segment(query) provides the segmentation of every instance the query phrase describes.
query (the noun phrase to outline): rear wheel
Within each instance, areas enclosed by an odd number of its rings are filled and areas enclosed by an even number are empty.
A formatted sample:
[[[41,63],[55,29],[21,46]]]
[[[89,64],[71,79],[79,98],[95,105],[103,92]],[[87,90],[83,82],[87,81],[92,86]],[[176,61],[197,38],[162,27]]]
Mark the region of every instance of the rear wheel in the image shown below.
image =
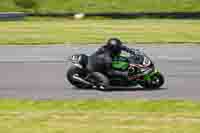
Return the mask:
[[[66,77],[69,82],[74,86],[78,88],[90,88],[91,86],[85,84],[80,82],[75,81],[73,78],[74,74],[75,75],[79,77],[84,78],[85,76],[85,72],[81,69],[75,66],[72,66],[72,68],[71,66],[67,72]]]

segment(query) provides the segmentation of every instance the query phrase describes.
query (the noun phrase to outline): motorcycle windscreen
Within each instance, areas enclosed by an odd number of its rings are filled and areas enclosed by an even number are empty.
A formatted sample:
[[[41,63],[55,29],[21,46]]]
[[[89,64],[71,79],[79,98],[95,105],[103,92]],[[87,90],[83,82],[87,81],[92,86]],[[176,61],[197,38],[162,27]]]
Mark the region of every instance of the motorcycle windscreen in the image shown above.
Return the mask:
[[[116,70],[120,70],[123,71],[127,70],[129,66],[128,59],[126,57],[120,56],[115,56],[112,61],[112,68]]]

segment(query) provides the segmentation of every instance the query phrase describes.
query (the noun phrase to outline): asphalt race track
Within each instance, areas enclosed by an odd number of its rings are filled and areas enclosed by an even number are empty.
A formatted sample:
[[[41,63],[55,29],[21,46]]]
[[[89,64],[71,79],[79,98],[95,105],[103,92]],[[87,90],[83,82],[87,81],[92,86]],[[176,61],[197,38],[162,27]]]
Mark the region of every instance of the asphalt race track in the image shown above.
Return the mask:
[[[138,46],[137,48],[143,49],[155,62],[157,67],[164,73],[166,80],[165,86],[157,90],[148,90],[136,88],[129,89],[125,88],[105,92],[94,90],[83,90],[72,87],[69,83],[64,81],[65,73],[68,68],[67,62],[65,61],[66,57],[75,53],[83,53],[90,54],[98,47],[93,45],[89,47],[76,45],[74,46],[67,45],[65,46],[42,46],[38,47],[34,46],[0,46],[0,98],[9,98],[32,99],[87,99],[91,98],[100,99],[171,99],[179,99],[200,100],[200,86],[199,88],[200,80],[200,47],[196,46],[171,46],[173,45],[165,46],[145,46],[147,47]]]

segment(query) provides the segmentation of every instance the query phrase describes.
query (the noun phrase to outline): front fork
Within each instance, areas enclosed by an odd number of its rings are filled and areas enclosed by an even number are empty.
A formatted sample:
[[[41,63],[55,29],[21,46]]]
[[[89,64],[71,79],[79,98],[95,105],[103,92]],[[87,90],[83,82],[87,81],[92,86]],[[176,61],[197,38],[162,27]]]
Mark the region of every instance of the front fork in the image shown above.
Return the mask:
[[[160,71],[158,69],[154,69],[154,71],[152,71],[152,72],[145,75],[144,76],[144,81],[151,81],[152,77],[158,74],[160,74]]]

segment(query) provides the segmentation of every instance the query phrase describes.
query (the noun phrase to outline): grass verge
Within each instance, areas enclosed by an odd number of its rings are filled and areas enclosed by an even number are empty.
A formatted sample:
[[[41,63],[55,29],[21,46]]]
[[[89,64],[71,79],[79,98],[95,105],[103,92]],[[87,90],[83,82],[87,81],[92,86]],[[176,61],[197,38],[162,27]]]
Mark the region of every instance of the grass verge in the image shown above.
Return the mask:
[[[200,31],[200,20],[184,20],[162,19],[147,19],[125,20],[110,20],[106,19],[100,20],[78,20],[60,19],[48,18],[44,19],[38,18],[29,18],[25,21],[5,22],[0,22],[0,45],[7,44],[64,44],[68,43],[77,44],[88,44],[104,43],[108,38],[113,37],[118,37],[128,43],[171,43],[169,42],[178,43],[182,42],[189,43],[199,43],[200,41],[199,35]]]
[[[39,8],[38,11],[41,12],[139,12],[137,11],[143,12],[147,12],[151,11],[155,12],[166,11],[166,12],[181,11],[189,12],[196,11],[200,11],[200,1],[198,0],[146,0],[108,0],[79,0],[73,1],[75,0],[59,0],[59,2],[56,0],[43,0],[41,1],[35,0],[38,4]],[[26,10],[15,5],[14,0],[1,0],[0,3],[0,11],[11,11],[9,12],[16,11],[29,11],[31,10]]]
[[[147,133],[151,132],[156,133],[169,133],[173,132],[194,133],[198,132],[200,128],[199,126],[200,122],[200,103],[198,103],[187,101],[180,101],[166,100],[158,101],[136,100],[92,100],[55,101],[42,101],[20,100],[0,100],[0,132],[17,133],[41,133],[45,132],[52,133],[66,133],[71,132],[76,133],[95,133],[93,132],[108,133],[116,132],[123,133],[130,133],[134,132],[139,133]]]

